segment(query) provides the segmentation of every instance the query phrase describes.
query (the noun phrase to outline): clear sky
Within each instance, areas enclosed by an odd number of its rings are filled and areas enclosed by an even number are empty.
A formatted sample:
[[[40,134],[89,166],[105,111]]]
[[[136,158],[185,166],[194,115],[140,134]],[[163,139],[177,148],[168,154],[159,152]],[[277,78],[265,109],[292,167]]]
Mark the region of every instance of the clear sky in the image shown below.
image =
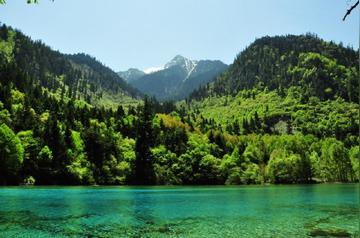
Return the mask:
[[[132,67],[143,69],[164,64],[176,55],[180,54],[191,59],[218,59],[229,64],[241,50],[257,38],[267,35],[300,34],[308,32],[316,33],[322,38],[338,42],[342,41],[345,46],[350,45],[357,49],[359,38],[359,8],[345,22],[341,20],[345,12],[356,0],[57,0],[53,2],[48,0],[40,0],[39,4],[27,5],[25,0],[7,0],[7,4],[0,7],[0,21],[18,29],[35,39],[39,39],[53,48],[65,53],[76,53],[81,52],[88,53],[116,71],[123,70]]]

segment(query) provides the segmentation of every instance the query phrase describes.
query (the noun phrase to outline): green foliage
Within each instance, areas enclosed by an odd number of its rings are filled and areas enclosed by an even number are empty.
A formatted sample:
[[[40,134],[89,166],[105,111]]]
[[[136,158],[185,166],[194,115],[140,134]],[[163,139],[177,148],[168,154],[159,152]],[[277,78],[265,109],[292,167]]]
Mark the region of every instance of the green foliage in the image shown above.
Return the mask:
[[[259,165],[254,163],[250,163],[246,165],[246,168],[240,176],[241,182],[243,184],[259,184],[263,182],[263,180],[260,169]]]
[[[35,184],[35,180],[34,177],[30,176],[29,176],[25,178],[23,182],[23,184],[28,185],[34,185]]]
[[[38,160],[39,160],[41,164],[50,164],[52,161],[53,157],[52,152],[48,146],[44,146],[40,151],[38,155]]]
[[[11,129],[5,124],[1,124],[0,127],[0,183],[2,184],[13,183],[17,181],[17,174],[21,168],[24,157],[24,150],[20,140]]]
[[[311,53],[300,53],[298,61],[298,65],[294,67],[290,67],[288,70],[288,74],[296,84],[301,86],[304,91],[304,96],[308,97],[315,96],[319,97],[322,100],[332,99],[335,97],[341,97],[350,101],[354,101],[357,100],[356,81],[354,80],[356,76],[351,67],[347,68],[343,65],[338,64],[335,59],[326,57],[318,53]]]
[[[109,69],[87,55],[68,56],[53,51],[39,42],[34,42],[22,34],[2,25],[0,34],[0,184],[193,184],[245,184],[331,182],[335,181],[348,182],[356,181],[359,164],[358,128],[359,124],[355,80],[358,74],[355,68],[356,55],[352,49],[346,49],[331,43],[326,43],[312,36],[266,38],[258,40],[241,54],[230,68],[213,84],[203,87],[205,95],[197,94],[201,101],[187,100],[175,105],[171,102],[161,103],[146,97],[143,104],[136,104],[136,100],[127,98],[122,105],[117,104],[125,94],[132,94],[130,89]]]
[[[140,184],[155,184],[155,176],[153,166],[153,160],[151,152],[151,148],[154,144],[154,131],[152,126],[153,114],[152,101],[147,97],[144,98],[144,104],[140,110],[139,119],[137,123],[136,143],[135,148],[136,152],[135,169],[135,183]]]
[[[309,180],[308,174],[306,171],[309,165],[307,161],[298,154],[294,154],[290,153],[285,149],[276,149],[271,153],[269,162],[267,166],[266,171],[268,178],[271,183],[294,183],[305,182]]]
[[[243,155],[245,161],[248,162],[259,163],[264,161],[265,157],[266,149],[264,145],[261,140],[260,140],[253,143],[249,143],[246,148]]]
[[[120,149],[119,147],[122,156],[124,160],[125,161],[131,164],[134,163],[135,159],[136,159],[135,148],[135,143],[136,143],[134,139],[128,138],[124,138],[126,139],[123,139],[121,144],[120,145]]]
[[[177,158],[176,154],[167,149],[164,145],[161,145],[152,149],[151,150],[152,155],[154,162],[154,171],[156,179],[156,184],[161,184],[165,185],[174,184],[180,184],[180,182],[174,173],[173,168],[172,166],[177,162]]]
[[[16,33],[12,31],[8,31],[6,35],[7,36],[4,40],[0,39],[0,53],[2,60],[3,60],[7,63],[9,63],[13,61],[14,59],[14,55],[13,53],[15,44],[14,39]],[[1,5],[1,1],[0,3]]]
[[[24,159],[27,160],[35,159],[37,154],[39,153],[39,142],[35,137],[34,139],[33,131],[29,130],[25,131],[20,131],[17,135],[21,142],[23,146],[25,152],[24,155]]]
[[[41,143],[38,138],[35,137],[33,131],[31,130],[27,130],[25,131],[20,131],[17,135],[21,142],[24,149],[24,158],[22,170],[23,175],[25,178],[24,183],[26,184],[29,182],[25,182],[26,178],[30,178],[30,177],[34,179],[34,184],[36,179],[33,177],[35,176],[38,169],[39,164],[38,161],[38,157],[41,147]]]
[[[76,131],[71,131],[71,139],[69,147],[71,147],[67,151],[67,156],[71,162],[66,167],[69,178],[69,183],[73,182],[76,184],[90,184],[94,183],[93,173],[91,169],[91,165],[87,158],[85,150],[85,146],[84,142],[81,137],[80,133]]]
[[[351,162],[353,170],[353,172],[358,181],[359,177],[359,165],[360,155],[359,146],[355,146],[351,148],[349,152],[349,155]]]
[[[34,41],[19,31],[13,29],[4,25],[0,25],[0,64],[15,64],[21,69],[22,73],[31,78],[33,84],[38,84],[49,93],[55,96],[58,100],[73,101],[77,103],[84,104],[111,107],[115,107],[121,103],[129,105],[139,104],[136,98],[140,95],[139,91],[130,86],[114,72],[109,68],[105,66],[92,57],[84,54],[66,55],[52,49],[39,41]]]
[[[345,148],[343,143],[334,139],[330,138],[322,141],[321,144],[321,153],[319,163],[320,170],[316,172],[322,180],[327,181],[339,181],[344,182],[351,181],[354,176],[352,169],[351,161],[348,155],[348,150]]]
[[[355,69],[357,65],[357,52],[350,48],[345,48],[332,42],[326,42],[318,38],[316,35],[307,34],[298,36],[292,35],[269,37],[263,37],[258,39],[237,56],[233,64],[221,75],[213,82],[201,88],[193,93],[190,97],[192,99],[198,99],[213,95],[236,95],[239,91],[256,88],[260,90],[268,89],[269,91],[277,90],[282,97],[283,91],[293,86],[304,85],[304,96],[308,96],[315,95],[320,98],[328,98],[334,95],[344,96],[346,100],[357,102],[356,94],[358,87],[354,75],[358,74]],[[305,85],[305,81],[310,84]],[[339,87],[345,85],[347,87]]]
[[[299,132],[306,134],[312,134],[318,137],[336,137],[341,140],[351,135],[357,135],[359,122],[358,115],[358,104],[347,102],[341,98],[337,98],[334,100],[321,101],[315,97],[311,97],[307,103],[301,102],[301,88],[297,87],[292,87],[287,90],[285,98],[281,98],[274,90],[270,92],[254,90],[250,91],[246,90],[239,92],[237,96],[225,96],[229,106],[223,106],[224,96],[220,97],[210,97],[200,101],[193,101],[188,106],[190,109],[188,114],[193,116],[192,124],[201,128],[204,120],[211,122],[210,128],[205,129],[217,128],[220,124],[220,128],[233,135],[254,133],[261,134],[267,133],[274,134],[289,134]],[[228,126],[238,122],[241,133],[235,133],[233,129]],[[247,96],[249,93],[257,95],[255,99]],[[256,113],[258,119],[255,120]],[[239,123],[244,121],[248,123]]]

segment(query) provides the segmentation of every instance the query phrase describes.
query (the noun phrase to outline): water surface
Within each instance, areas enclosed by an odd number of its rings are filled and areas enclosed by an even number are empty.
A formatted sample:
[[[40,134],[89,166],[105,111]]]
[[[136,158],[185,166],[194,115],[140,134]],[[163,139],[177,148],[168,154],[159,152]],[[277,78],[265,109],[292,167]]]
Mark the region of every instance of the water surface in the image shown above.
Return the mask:
[[[223,186],[207,187],[6,187],[0,188],[0,237],[165,237],[303,237],[356,237],[358,229],[358,195],[357,184],[333,184],[329,185],[258,186],[247,186],[227,187]]]

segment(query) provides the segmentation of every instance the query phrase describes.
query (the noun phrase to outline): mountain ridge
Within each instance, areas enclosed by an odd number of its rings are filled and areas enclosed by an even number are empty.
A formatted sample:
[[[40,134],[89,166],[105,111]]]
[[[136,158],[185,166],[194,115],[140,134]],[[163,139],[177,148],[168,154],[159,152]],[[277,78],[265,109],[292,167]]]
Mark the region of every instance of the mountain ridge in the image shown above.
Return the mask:
[[[145,75],[146,74],[145,72],[140,70],[136,68],[129,68],[129,69],[125,71],[120,71],[116,73],[126,81],[128,82],[128,83],[141,77]]]
[[[82,100],[93,105],[104,105],[108,106],[122,102],[123,100],[131,100],[131,98],[136,98],[142,95],[139,91],[128,84],[112,70],[93,57],[83,53],[75,54],[64,54],[53,49],[40,41],[35,41],[18,30],[2,25],[0,28],[0,42],[2,54],[7,54],[1,59],[5,59],[8,63],[13,63],[38,84],[50,92],[68,100]]]
[[[119,74],[129,79],[128,81],[131,85],[144,93],[155,97],[160,100],[177,100],[182,99],[189,95],[189,93],[200,86],[205,84],[211,81],[220,73],[227,68],[227,65],[219,60],[191,60],[180,55],[177,55],[173,58],[162,67],[158,67],[160,70],[149,73],[142,72],[145,74],[138,74],[134,77],[131,71],[118,72]]]

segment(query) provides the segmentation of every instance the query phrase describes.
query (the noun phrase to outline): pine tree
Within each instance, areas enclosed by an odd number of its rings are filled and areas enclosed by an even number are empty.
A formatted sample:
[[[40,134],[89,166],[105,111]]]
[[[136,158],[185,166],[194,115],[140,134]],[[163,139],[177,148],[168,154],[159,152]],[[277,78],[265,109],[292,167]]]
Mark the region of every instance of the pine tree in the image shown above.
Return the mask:
[[[250,131],[248,120],[244,117],[242,121],[243,134],[248,134]]]
[[[135,169],[135,174],[134,183],[137,184],[149,185],[155,183],[155,178],[154,174],[152,157],[150,149],[153,145],[153,143],[155,136],[153,132],[152,123],[153,114],[152,110],[152,106],[151,102],[148,97],[145,97],[144,102],[142,109],[139,114],[139,120],[137,123],[137,135],[135,147],[136,152]]]

